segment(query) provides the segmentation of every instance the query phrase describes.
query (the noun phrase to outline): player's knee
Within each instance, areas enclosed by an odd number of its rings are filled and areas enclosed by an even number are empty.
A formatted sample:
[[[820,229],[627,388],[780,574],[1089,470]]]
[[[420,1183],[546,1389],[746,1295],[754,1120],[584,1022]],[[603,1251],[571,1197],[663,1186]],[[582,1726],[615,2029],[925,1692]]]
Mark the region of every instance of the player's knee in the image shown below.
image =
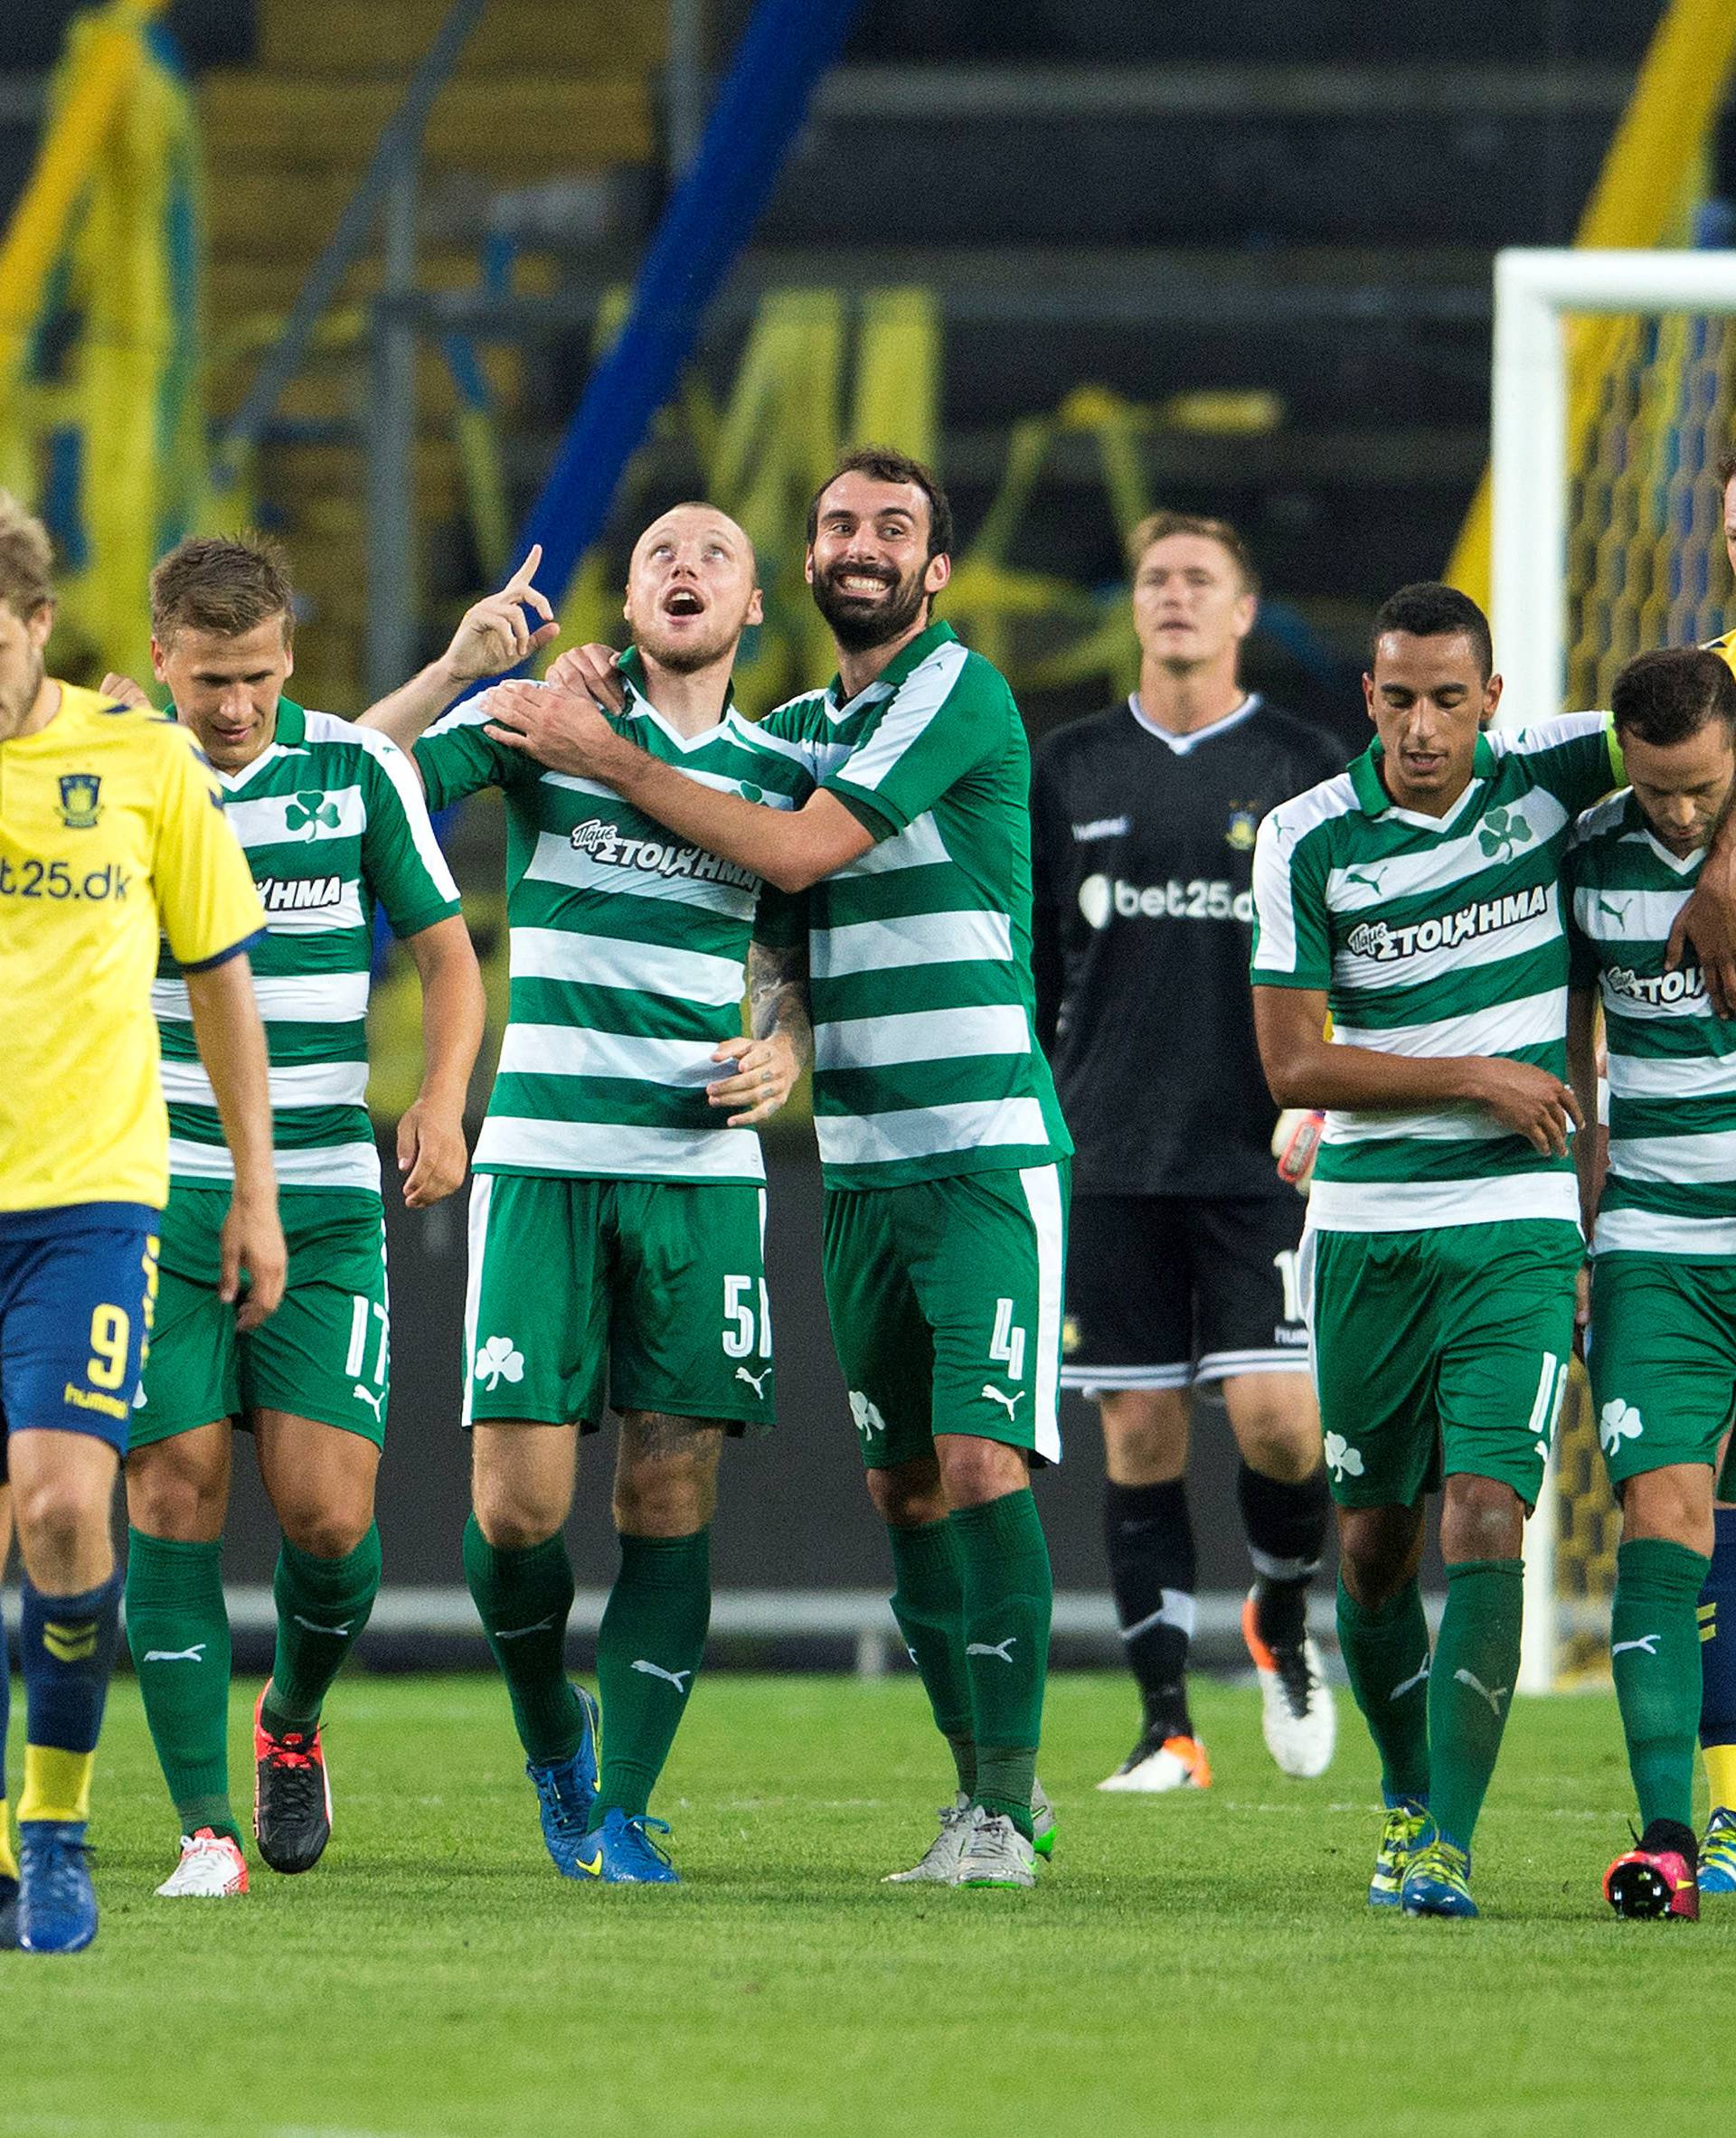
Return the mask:
[[[625,1471],[618,1476],[613,1493],[613,1517],[617,1533],[657,1538],[687,1536],[708,1524],[715,1510],[716,1488],[714,1467],[696,1462],[663,1462],[641,1471]]]
[[[1620,1490],[1623,1541],[1650,1539],[1674,1542],[1709,1557],[1714,1542],[1711,1472],[1705,1465],[1674,1465],[1630,1477]]]
[[[1321,1430],[1312,1418],[1297,1417],[1280,1408],[1261,1408],[1237,1427],[1236,1437],[1243,1459],[1258,1473],[1284,1483],[1297,1483],[1311,1476],[1320,1466],[1323,1459]]]
[[[132,1527],[148,1535],[173,1541],[207,1542],[221,1534],[227,1498],[226,1480],[221,1470],[214,1472],[202,1463],[180,1459],[173,1440],[137,1452],[127,1464],[126,1484],[128,1521]]]
[[[1027,1486],[1029,1467],[1024,1451],[1008,1445],[967,1435],[945,1435],[937,1444],[943,1484],[950,1507],[977,1506]]]
[[[47,1475],[17,1487],[14,1497],[17,1525],[26,1563],[57,1565],[80,1558],[94,1539],[107,1536],[108,1493],[97,1491],[87,1478],[77,1475]]]
[[[865,1472],[870,1500],[883,1521],[892,1528],[917,1528],[945,1519],[950,1510],[937,1460],[929,1456],[918,1461]]]
[[[373,1522],[372,1506],[363,1509],[355,1507],[293,1507],[278,1514],[284,1538],[297,1549],[315,1559],[334,1559],[347,1557],[363,1540]]]
[[[1444,1490],[1440,1536],[1442,1557],[1450,1565],[1470,1560],[1517,1558],[1523,1550],[1524,1506],[1514,1488],[1503,1481],[1458,1473],[1447,1479]]]
[[[1135,1487],[1167,1483],[1182,1476],[1186,1467],[1189,1436],[1187,1398],[1184,1390],[1116,1391],[1099,1399],[1108,1474],[1112,1482]]]
[[[1416,1574],[1420,1561],[1422,1535],[1420,1509],[1379,1507],[1339,1510],[1340,1570],[1344,1587],[1355,1603],[1368,1610],[1378,1610],[1392,1600]]]
[[[476,1522],[488,1544],[502,1550],[526,1549],[544,1542],[562,1526],[568,1511],[567,1503],[556,1504],[552,1495],[536,1491],[530,1482],[479,1475],[473,1482],[473,1506]]]

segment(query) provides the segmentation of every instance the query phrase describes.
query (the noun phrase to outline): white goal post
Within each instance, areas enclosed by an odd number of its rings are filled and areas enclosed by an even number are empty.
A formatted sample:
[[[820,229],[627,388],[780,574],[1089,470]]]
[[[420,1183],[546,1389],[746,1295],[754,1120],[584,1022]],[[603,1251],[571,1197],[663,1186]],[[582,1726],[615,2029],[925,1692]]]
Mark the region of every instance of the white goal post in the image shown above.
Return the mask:
[[[1736,315],[1736,251],[1514,249],[1498,255],[1495,275],[1491,618],[1499,666],[1505,679],[1500,723],[1518,726],[1565,710],[1567,661],[1568,501],[1570,493],[1569,385],[1564,318],[1578,315]],[[1519,1683],[1522,1691],[1549,1691],[1556,1681],[1560,1624],[1556,1575],[1558,1497],[1552,1456],[1542,1498],[1527,1530],[1524,1634]]]

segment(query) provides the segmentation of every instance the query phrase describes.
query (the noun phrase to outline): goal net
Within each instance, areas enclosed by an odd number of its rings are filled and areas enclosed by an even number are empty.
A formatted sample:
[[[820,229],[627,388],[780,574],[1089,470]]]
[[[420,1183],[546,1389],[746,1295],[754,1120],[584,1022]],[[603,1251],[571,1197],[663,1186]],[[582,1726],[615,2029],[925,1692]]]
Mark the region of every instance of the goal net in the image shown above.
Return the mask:
[[[1607,705],[1614,676],[1626,660],[1646,648],[1699,644],[1736,624],[1722,544],[1717,465],[1736,438],[1736,257],[1728,252],[1518,250],[1501,255],[1495,275],[1492,622],[1506,687],[1501,716],[1517,726],[1560,711]],[[1526,1532],[1526,1639],[1520,1685],[1535,1691],[1607,1674],[1609,1613],[1619,1529],[1583,1372],[1576,1368],[1557,1429],[1543,1496]]]

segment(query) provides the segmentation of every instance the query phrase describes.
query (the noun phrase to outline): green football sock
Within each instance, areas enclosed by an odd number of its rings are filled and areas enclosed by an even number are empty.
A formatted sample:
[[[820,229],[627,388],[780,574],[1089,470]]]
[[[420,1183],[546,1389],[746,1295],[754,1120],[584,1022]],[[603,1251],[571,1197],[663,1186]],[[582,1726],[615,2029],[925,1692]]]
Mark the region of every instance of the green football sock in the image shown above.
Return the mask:
[[[931,1705],[935,1722],[953,1753],[959,1789],[968,1796],[974,1790],[976,1777],[970,1686],[965,1662],[964,1602],[958,1541],[948,1517],[930,1523],[888,1529],[896,1582],[891,1607]]]
[[[965,1659],[970,1691],[976,1770],[971,1801],[991,1813],[1006,1815],[1027,1841],[1032,1838],[1031,1805],[1044,1691],[1052,1599],[1052,1580],[1048,1552],[1034,1500],[1026,1487],[981,1505],[955,1510],[949,1517],[958,1544],[964,1605]]]
[[[599,1792],[590,1822],[594,1831],[612,1808],[633,1817],[644,1813],[687,1705],[703,1650],[712,1610],[708,1527],[686,1536],[666,1539],[621,1535],[621,1563],[599,1626],[596,1660],[603,1721],[602,1755]]]
[[[1429,1643],[1419,1585],[1414,1578],[1383,1606],[1371,1611],[1350,1596],[1341,1578],[1337,1594],[1337,1627],[1341,1650],[1353,1692],[1381,1759],[1383,1793],[1389,1804],[1402,1797],[1427,1803],[1430,1784],[1427,1688],[1429,1681]]]
[[[222,1579],[222,1544],[168,1540],[129,1528],[125,1595],[127,1633],[150,1731],[184,1835],[206,1827],[240,1843],[242,1838],[230,1803],[227,1737],[231,1636]]]
[[[462,1543],[466,1578],[491,1649],[506,1683],[518,1734],[530,1763],[541,1766],[566,1760],[578,1749],[584,1729],[583,1710],[564,1666],[566,1628],[574,1594],[573,1574],[564,1537],[559,1532],[541,1544],[519,1550],[490,1546],[473,1514],[467,1521]]]
[[[1518,1672],[1523,1615],[1523,1561],[1516,1559],[1465,1561],[1447,1567],[1448,1596],[1429,1682],[1429,1734],[1431,1751],[1430,1810],[1439,1834],[1460,1848],[1468,1849],[1498,1753]]]
[[[273,1584],[278,1624],[273,1669],[261,1711],[261,1724],[275,1734],[311,1728],[318,1721],[324,1697],[367,1623],[381,1582],[382,1553],[377,1526],[372,1525],[351,1552],[332,1560],[317,1558],[282,1540]]]
[[[1675,1541],[1637,1538],[1618,1547],[1611,1629],[1612,1668],[1643,1830],[1660,1818],[1692,1826],[1695,1740],[1701,1704],[1701,1644],[1696,1606],[1711,1564],[1709,1558]]]

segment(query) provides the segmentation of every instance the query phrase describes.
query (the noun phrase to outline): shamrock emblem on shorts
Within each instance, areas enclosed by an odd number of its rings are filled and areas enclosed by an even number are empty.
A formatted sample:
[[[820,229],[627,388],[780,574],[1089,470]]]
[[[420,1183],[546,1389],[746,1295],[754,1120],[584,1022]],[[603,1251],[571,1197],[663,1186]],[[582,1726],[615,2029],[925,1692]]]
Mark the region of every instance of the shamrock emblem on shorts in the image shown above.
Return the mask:
[[[1341,1435],[1328,1432],[1325,1440],[1325,1455],[1326,1463],[1335,1481],[1342,1482],[1346,1475],[1360,1476],[1364,1473],[1363,1459],[1361,1451],[1348,1445]]]
[[[1639,1437],[1643,1430],[1643,1419],[1639,1410],[1620,1399],[1613,1399],[1603,1406],[1599,1423],[1599,1435],[1601,1446],[1607,1457],[1614,1457],[1623,1441]]]
[[[1529,843],[1533,835],[1532,828],[1523,814],[1514,809],[1504,807],[1489,811],[1478,834],[1478,843],[1486,855],[1499,860],[1508,859],[1515,847]]]
[[[859,1433],[866,1439],[877,1433],[883,1435],[886,1430],[885,1421],[877,1406],[861,1391],[850,1390],[848,1399],[853,1418]]]
[[[287,806],[285,818],[286,829],[290,832],[307,830],[310,839],[316,836],[320,827],[336,831],[341,825],[341,815],[336,804],[318,791],[296,793]]]
[[[524,1371],[524,1357],[507,1337],[497,1335],[489,1337],[476,1354],[475,1379],[484,1381],[490,1393],[497,1388],[502,1379],[516,1383],[523,1380]]]

